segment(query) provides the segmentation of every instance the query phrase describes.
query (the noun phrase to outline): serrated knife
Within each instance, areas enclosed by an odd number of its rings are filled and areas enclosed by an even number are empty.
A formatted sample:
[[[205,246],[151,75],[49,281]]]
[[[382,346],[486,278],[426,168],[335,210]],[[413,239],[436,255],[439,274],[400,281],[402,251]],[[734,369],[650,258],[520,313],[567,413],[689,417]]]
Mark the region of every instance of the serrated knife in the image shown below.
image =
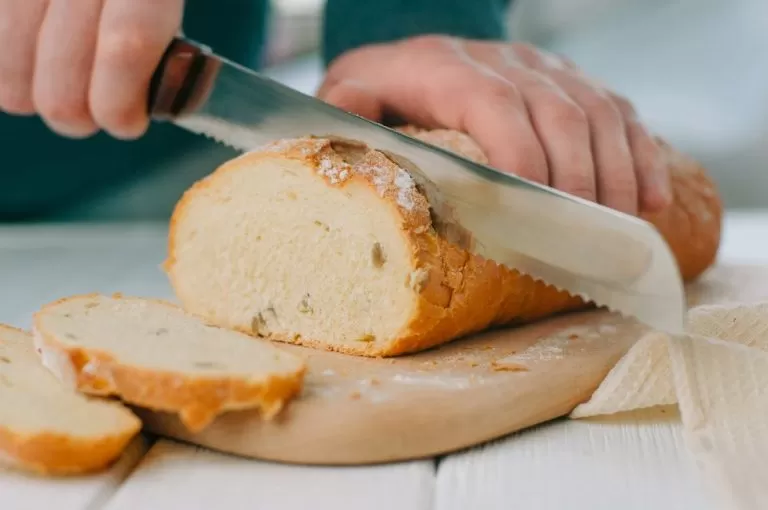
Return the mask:
[[[153,78],[148,102],[152,119],[171,122],[194,133],[205,135],[241,151],[248,151],[278,139],[308,136],[332,136],[361,141],[373,148],[404,158],[419,168],[424,177],[433,183],[458,223],[473,234],[471,251],[613,310],[634,317],[652,328],[670,333],[683,332],[686,305],[682,280],[674,256],[656,228],[647,222],[579,198],[487,167],[334,107],[214,54],[210,49],[181,37],[171,43]]]

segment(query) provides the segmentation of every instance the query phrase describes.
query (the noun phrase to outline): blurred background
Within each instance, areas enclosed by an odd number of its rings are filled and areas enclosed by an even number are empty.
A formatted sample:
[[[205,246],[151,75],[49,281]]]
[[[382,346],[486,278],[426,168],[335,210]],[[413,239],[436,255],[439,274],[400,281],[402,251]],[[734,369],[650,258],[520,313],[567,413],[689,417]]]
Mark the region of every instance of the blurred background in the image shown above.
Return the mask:
[[[589,74],[631,99],[646,123],[675,146],[704,162],[720,185],[727,207],[732,209],[761,208],[768,205],[768,9],[768,0],[516,0],[509,14],[510,37],[567,55]],[[139,177],[129,188],[105,185],[100,193],[68,207],[47,220],[164,220],[185,188],[235,154],[211,142],[196,139],[171,126],[154,127],[164,134],[142,144],[160,144],[153,152],[164,156],[143,158],[138,150],[126,150],[123,142],[113,142],[117,151],[95,154],[79,150],[77,142],[61,141],[42,133],[35,119],[25,119],[0,136],[33,150],[23,166],[15,168],[11,179],[34,179],[34,150],[45,149],[71,162],[82,158],[82,166],[91,168],[84,179],[103,179],[113,165],[130,165]],[[225,35],[207,32],[208,27],[185,21],[187,35],[203,40],[224,55],[250,66],[262,62],[268,75],[304,92],[313,93],[321,80],[322,70],[318,50],[324,0],[273,0],[269,19],[249,19],[248,0],[198,0],[188,3],[199,9],[208,4],[213,16],[222,16],[230,3],[229,18],[218,20],[230,27],[246,18],[251,27],[268,26],[266,55],[248,53],[247,32],[227,30]],[[162,153],[162,139],[183,140],[184,150]],[[78,186],[77,181],[63,174],[59,186]],[[14,200],[1,191],[12,187],[0,185],[0,201]],[[210,24],[210,17],[197,16]],[[25,217],[22,209],[17,218]]]

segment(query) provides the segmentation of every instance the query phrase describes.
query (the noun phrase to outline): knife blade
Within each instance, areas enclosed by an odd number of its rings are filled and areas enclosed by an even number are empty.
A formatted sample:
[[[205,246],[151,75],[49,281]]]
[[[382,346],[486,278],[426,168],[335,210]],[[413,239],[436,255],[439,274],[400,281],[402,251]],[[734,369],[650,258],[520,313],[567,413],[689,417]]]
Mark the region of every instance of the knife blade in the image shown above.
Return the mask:
[[[411,169],[418,168],[419,178],[436,192],[429,201],[439,200],[443,209],[451,211],[452,219],[473,235],[469,251],[517,270],[543,282],[643,322],[653,328],[671,333],[683,332],[686,305],[682,279],[669,246],[654,226],[637,218],[466,159],[454,153],[344,111],[214,54],[209,48],[183,38],[176,38],[167,50],[151,81],[148,109],[153,120],[166,121],[244,152],[283,138],[327,136],[357,140],[403,161]]]

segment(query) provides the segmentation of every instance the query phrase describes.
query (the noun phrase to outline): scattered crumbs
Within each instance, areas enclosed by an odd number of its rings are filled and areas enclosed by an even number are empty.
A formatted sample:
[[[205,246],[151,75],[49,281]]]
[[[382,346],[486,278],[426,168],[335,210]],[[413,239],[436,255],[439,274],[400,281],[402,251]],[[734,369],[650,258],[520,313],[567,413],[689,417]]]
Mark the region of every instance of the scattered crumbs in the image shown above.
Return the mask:
[[[502,361],[513,363],[524,362],[550,361],[562,359],[568,354],[573,354],[586,351],[591,343],[602,338],[602,333],[616,330],[615,326],[606,325],[592,326],[576,326],[564,329],[541,339],[520,353],[508,356]]]
[[[601,324],[598,328],[598,333],[603,334],[612,334],[617,332],[618,330],[616,326],[615,325],[607,324]]]
[[[296,200],[297,198],[297,194],[293,191],[290,190],[286,192],[286,197],[291,200]]]
[[[166,328],[160,328],[155,331],[155,335],[158,336],[164,335],[168,334],[168,329]]]
[[[355,400],[359,400],[361,397],[361,393],[358,391],[353,391],[350,395],[350,399]]]
[[[0,362],[8,364],[12,362],[11,361],[8,357],[2,356],[0,356]]]
[[[375,336],[371,334],[366,334],[356,340],[359,342],[369,343],[375,341]]]
[[[83,306],[87,309],[90,309],[95,308],[99,306],[99,303],[97,302],[90,302],[88,303],[87,303]],[[65,317],[67,317],[70,315],[66,314],[65,313]]]
[[[65,318],[70,318],[72,317],[71,314],[67,313],[64,313],[63,316]]]
[[[499,361],[500,362],[495,361],[491,363],[492,370],[497,371],[508,371],[512,372],[529,371],[529,367],[519,363],[508,362],[503,360]]]
[[[77,338],[74,334],[67,332],[68,333],[64,333],[64,337],[70,340],[75,341],[77,340]]]
[[[262,236],[261,235],[257,235],[255,239],[258,241],[261,241],[262,240]]]
[[[481,351],[486,351],[495,349],[494,348],[494,347],[490,345],[486,345],[481,348]]]
[[[476,362],[470,362],[469,365],[470,367],[474,367],[473,368],[478,366],[480,364]]]

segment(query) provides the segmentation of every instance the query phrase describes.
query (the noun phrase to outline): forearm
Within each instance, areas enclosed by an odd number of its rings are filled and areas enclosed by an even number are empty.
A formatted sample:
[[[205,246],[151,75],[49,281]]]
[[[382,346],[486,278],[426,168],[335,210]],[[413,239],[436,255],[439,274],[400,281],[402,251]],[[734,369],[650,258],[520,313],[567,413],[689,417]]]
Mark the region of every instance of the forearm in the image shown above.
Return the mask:
[[[496,40],[506,38],[506,12],[513,0],[327,0],[323,41],[323,58],[326,65],[336,57],[348,50],[372,43],[388,42],[423,34],[443,34],[483,40]]]

